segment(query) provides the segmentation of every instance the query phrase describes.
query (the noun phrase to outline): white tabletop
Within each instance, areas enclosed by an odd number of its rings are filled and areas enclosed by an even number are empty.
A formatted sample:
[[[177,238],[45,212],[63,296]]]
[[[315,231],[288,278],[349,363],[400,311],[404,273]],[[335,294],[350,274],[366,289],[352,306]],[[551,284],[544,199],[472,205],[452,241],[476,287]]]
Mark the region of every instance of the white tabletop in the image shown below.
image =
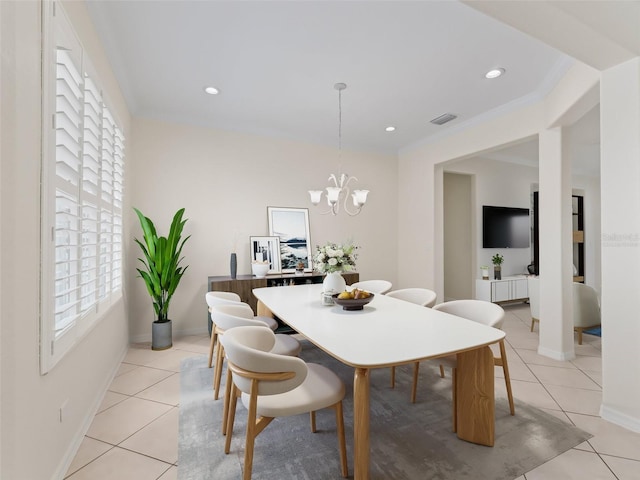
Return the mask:
[[[259,288],[253,290],[254,295],[279,318],[316,345],[344,363],[354,367],[372,368],[409,363],[422,359],[433,358],[476,348],[495,343],[505,337],[504,332],[463,318],[382,295],[375,295],[374,299],[360,311],[344,311],[340,305],[324,306],[321,302],[322,284]]]

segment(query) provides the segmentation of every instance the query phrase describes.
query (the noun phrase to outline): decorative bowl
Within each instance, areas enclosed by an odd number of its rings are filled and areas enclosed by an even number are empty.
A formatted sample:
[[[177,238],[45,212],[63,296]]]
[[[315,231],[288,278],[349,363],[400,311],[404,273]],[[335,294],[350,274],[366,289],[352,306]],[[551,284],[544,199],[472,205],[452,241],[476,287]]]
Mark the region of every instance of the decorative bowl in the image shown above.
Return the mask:
[[[336,304],[342,306],[343,310],[353,311],[358,310],[362,310],[366,304],[371,302],[375,295],[372,293],[370,293],[369,297],[365,298],[351,299],[342,299],[338,298],[338,294],[334,294],[332,297],[335,303]]]
[[[269,263],[263,263],[253,262],[252,265],[252,272],[256,277],[257,278],[263,278],[266,276],[269,269]]]

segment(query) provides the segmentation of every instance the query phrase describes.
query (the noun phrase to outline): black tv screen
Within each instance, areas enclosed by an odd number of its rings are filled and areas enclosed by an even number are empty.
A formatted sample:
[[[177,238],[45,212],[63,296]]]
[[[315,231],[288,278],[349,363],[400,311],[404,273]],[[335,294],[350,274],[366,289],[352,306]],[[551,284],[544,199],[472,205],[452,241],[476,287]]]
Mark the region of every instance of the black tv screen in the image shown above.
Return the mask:
[[[528,248],[530,245],[530,233],[529,210],[525,208],[519,208],[488,206],[483,206],[483,248]]]

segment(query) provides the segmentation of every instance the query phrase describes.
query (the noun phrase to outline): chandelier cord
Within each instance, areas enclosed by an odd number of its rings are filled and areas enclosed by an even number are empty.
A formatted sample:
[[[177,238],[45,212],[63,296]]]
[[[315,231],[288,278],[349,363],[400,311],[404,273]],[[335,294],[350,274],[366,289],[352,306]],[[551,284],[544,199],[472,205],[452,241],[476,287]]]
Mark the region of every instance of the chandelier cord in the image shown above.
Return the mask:
[[[338,89],[339,97],[339,101],[338,136],[338,144],[339,150],[338,154],[339,164],[339,171],[338,169],[339,174],[342,174],[342,153],[341,155],[342,147],[342,103],[341,101],[342,89]]]

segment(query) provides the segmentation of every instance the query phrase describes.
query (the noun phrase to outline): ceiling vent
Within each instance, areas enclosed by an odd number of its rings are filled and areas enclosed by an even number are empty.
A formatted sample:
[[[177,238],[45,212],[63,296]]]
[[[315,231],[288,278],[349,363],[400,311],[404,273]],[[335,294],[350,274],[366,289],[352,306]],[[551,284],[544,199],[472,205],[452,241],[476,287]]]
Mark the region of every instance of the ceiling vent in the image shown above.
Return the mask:
[[[457,116],[449,113],[446,113],[433,119],[430,122],[437,125],[442,125],[448,122],[457,118]]]

